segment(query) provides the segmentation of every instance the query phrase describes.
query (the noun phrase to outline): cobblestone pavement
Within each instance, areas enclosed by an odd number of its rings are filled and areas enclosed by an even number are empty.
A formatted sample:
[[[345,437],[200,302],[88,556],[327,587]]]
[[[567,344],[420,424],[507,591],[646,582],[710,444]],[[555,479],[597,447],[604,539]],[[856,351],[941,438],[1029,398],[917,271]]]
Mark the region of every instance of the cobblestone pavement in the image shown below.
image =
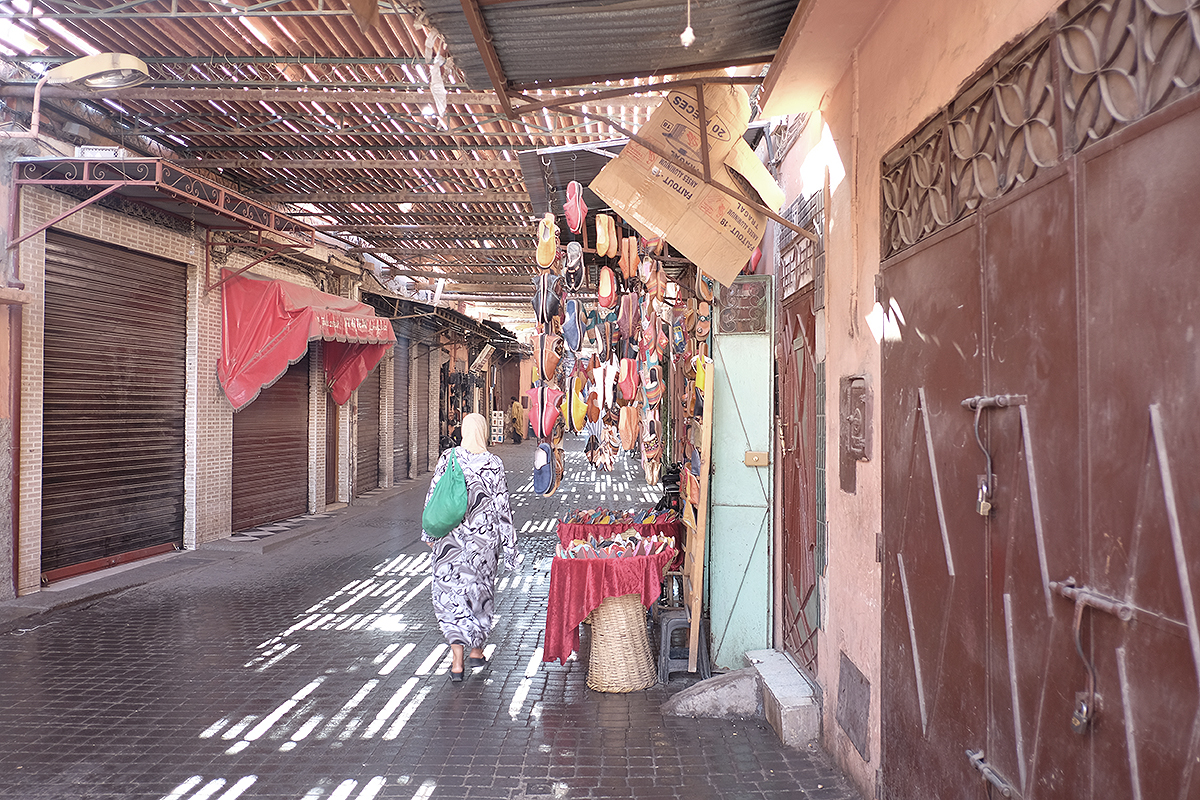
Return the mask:
[[[309,519],[264,538],[247,538],[168,557],[67,591],[46,591],[0,605],[0,798],[168,798],[172,800],[434,798],[795,798],[846,800],[857,797],[819,750],[786,749],[764,723],[662,717],[658,706],[688,679],[629,694],[600,694],[585,688],[586,663],[542,664],[540,649],[556,516],[574,507],[646,507],[657,500],[627,463],[613,476],[592,472],[577,442],[568,442],[568,481],[548,500],[531,491],[532,444],[496,446],[506,463],[525,560],[519,571],[500,580],[491,666],[468,676],[463,684],[448,683],[449,653],[431,614],[427,549],[417,537],[427,479],[378,493],[324,518]]]

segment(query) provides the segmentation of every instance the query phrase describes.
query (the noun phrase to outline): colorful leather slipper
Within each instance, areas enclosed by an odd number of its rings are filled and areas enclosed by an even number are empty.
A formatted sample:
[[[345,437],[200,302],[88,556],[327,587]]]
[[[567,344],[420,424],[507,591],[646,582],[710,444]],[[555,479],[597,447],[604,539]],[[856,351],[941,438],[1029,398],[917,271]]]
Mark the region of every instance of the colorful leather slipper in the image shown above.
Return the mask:
[[[576,292],[580,291],[584,283],[586,271],[584,266],[582,245],[576,241],[570,241],[566,247],[566,258],[564,268],[567,287],[569,291]]]
[[[697,270],[696,292],[698,297],[703,301],[710,302],[714,300],[715,280],[701,271]]]
[[[554,467],[552,450],[548,444],[540,443],[535,453],[533,476],[533,490],[540,495],[550,490],[553,483],[553,477]]]
[[[607,266],[603,266],[600,270],[598,284],[598,301],[601,306],[607,308],[611,308],[615,306],[617,301],[615,276],[612,270]]]
[[[704,339],[708,337],[711,327],[711,308],[708,302],[701,302],[696,312],[695,323],[696,336],[700,339]]]
[[[562,336],[568,349],[577,353],[581,349],[583,337],[583,326],[581,301],[575,298],[571,298],[566,301],[565,315],[562,327]]]
[[[656,358],[646,362],[643,378],[643,388],[648,408],[655,408],[660,404],[665,392],[665,385],[661,378],[661,370]]]
[[[577,234],[581,231],[588,209],[582,197],[583,188],[579,182],[573,180],[568,183],[567,190],[567,199],[564,205],[565,216],[569,227],[572,232]]]
[[[559,294],[559,276],[543,272],[534,278],[535,292],[532,301],[535,318],[539,324],[544,326],[549,324],[551,320],[558,317],[561,312],[561,302]]]
[[[636,399],[639,383],[637,361],[631,358],[623,358],[620,363],[619,377],[617,381],[621,396],[624,400],[629,401]]]
[[[638,443],[639,421],[637,407],[633,405],[628,405],[620,408],[620,414],[618,426],[621,448],[630,451],[634,450]]]
[[[756,270],[762,255],[761,246],[756,246],[751,256],[746,265],[742,269],[741,274],[746,275],[751,275],[756,273]]]
[[[553,265],[557,252],[557,226],[554,214],[547,212],[539,223],[538,236],[538,242],[536,252],[536,258],[538,265],[546,269]]]
[[[609,246],[609,230],[608,223],[609,217],[605,214],[596,214],[596,243],[595,247],[597,256],[603,257],[607,257]]]
[[[613,258],[617,256],[619,251],[619,240],[615,218],[611,216],[606,216],[606,222],[608,233],[608,247],[605,255],[609,258]]]

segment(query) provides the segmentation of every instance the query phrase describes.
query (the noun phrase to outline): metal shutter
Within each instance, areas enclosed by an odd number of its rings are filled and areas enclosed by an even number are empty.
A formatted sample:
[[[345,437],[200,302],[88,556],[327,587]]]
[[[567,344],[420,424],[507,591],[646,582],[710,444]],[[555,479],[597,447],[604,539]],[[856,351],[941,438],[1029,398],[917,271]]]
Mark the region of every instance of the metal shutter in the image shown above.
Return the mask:
[[[394,362],[393,467],[395,480],[401,480],[408,477],[410,452],[409,443],[409,420],[408,416],[409,404],[409,341],[398,337],[395,348]]]
[[[46,260],[41,539],[43,573],[148,548],[182,543],[184,508],[184,475],[187,283],[185,266],[81,238],[50,231],[46,237]]]
[[[256,399],[234,415],[232,474],[232,530],[242,530],[265,523],[298,516],[307,513],[308,489],[308,449],[309,359],[307,355],[293,365],[278,381],[262,391]]]
[[[380,415],[381,387],[380,368],[375,368],[365,379],[358,389],[357,459],[355,477],[355,495],[361,495],[379,487],[380,431]]]
[[[429,381],[430,347],[418,344],[418,356],[413,366],[416,371],[415,377],[417,406],[415,410],[417,419],[416,436],[412,458],[411,476],[415,477],[429,471],[429,414],[437,412],[430,410],[428,401],[429,395]]]

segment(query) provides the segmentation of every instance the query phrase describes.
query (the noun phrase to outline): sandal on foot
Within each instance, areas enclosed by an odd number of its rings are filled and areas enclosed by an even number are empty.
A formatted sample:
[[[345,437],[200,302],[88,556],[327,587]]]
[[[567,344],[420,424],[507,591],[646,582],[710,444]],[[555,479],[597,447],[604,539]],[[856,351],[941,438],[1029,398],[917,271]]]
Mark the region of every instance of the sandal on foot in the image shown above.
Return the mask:
[[[458,683],[464,681],[464,671],[456,671],[450,670],[449,673],[451,682]]]
[[[473,668],[478,668],[487,666],[490,663],[486,657],[478,657],[469,656],[467,659],[467,665]]]

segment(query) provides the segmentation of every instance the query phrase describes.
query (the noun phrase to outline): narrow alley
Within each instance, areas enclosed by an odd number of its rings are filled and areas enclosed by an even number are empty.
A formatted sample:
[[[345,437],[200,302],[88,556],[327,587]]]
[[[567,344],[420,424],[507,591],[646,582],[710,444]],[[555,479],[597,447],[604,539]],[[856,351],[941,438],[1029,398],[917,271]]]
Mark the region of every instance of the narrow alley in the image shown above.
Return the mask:
[[[283,524],[246,536],[0,605],[0,798],[161,798],[173,800],[280,798],[336,800],[462,798],[787,798],[846,800],[857,797],[819,749],[787,749],[765,722],[663,717],[659,704],[695,680],[678,673],[670,684],[628,694],[601,694],[585,688],[586,660],[543,665],[541,646],[556,518],[573,508],[620,502],[623,507],[648,508],[659,498],[635,476],[637,462],[623,457],[615,473],[595,473],[584,459],[581,441],[567,440],[567,478],[551,499],[533,493],[529,474],[534,444],[496,446],[505,461],[524,561],[517,573],[500,577],[497,599],[498,625],[490,645],[491,664],[457,686],[448,682],[449,653],[430,611],[428,549],[419,540],[419,521],[428,479],[403,482],[342,510]]]

